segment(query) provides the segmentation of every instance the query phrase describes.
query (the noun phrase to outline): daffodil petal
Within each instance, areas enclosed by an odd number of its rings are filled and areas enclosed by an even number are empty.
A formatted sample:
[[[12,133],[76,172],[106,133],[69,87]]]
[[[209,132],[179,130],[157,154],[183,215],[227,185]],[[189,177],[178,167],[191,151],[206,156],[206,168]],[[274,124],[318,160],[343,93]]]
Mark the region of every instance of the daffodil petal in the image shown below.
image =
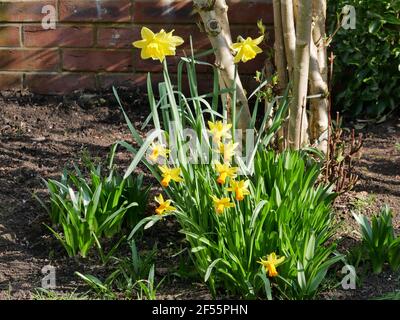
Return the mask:
[[[153,38],[155,35],[150,29],[146,27],[142,27],[141,31],[141,35],[143,39],[149,40]]]
[[[146,40],[139,40],[134,42],[131,44],[135,47],[140,49],[145,48],[146,44],[147,46],[148,41]]]
[[[258,45],[263,41],[264,37],[265,36],[261,36],[257,38],[253,40],[252,39],[252,43]]]
[[[239,51],[234,58],[234,62],[235,64],[240,62],[243,56],[244,55],[240,53],[240,51]]]

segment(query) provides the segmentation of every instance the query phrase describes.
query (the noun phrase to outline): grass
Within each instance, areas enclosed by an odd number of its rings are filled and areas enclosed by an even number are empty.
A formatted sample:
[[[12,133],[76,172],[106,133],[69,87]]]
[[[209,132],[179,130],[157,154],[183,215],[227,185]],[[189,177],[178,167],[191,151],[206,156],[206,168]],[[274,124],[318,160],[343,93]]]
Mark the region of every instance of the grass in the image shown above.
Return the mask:
[[[400,142],[396,142],[394,146],[395,150],[399,153],[400,153]]]
[[[365,209],[372,205],[373,205],[376,200],[376,195],[374,194],[368,194],[368,195],[362,198],[357,198],[352,201],[351,204],[353,206],[354,210],[358,212],[359,213],[363,212]]]
[[[90,300],[90,298],[87,294],[81,293],[76,293],[76,290],[75,290],[71,292],[57,292],[41,288],[37,288],[32,294],[32,300]]]
[[[373,298],[372,300],[400,300],[400,290],[396,290],[396,291],[388,293],[378,297]]]

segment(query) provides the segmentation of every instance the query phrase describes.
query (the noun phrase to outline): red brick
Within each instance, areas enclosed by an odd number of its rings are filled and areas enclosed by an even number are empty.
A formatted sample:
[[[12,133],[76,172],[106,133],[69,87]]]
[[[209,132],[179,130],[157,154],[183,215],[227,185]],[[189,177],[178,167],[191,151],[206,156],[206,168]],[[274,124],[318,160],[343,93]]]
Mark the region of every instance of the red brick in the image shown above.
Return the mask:
[[[260,36],[259,32],[257,27],[252,25],[232,25],[231,30],[232,38],[233,42],[236,42],[238,36],[242,36],[244,38],[249,37],[256,38]],[[265,42],[268,47],[272,47],[273,45],[274,31],[272,26],[267,26],[266,31]],[[264,43],[261,48],[265,49]]]
[[[175,30],[174,35],[182,37],[185,41],[183,45],[177,48],[182,48],[186,49],[190,48],[190,37],[192,37],[192,41],[193,43],[194,49],[199,50],[207,50],[211,48],[211,45],[207,35],[205,32],[201,32],[198,26],[193,24],[192,25],[178,25],[162,26],[166,31]],[[155,31],[160,31],[155,28]],[[191,51],[186,51],[189,52]]]
[[[147,73],[136,73],[131,75],[115,74],[103,74],[99,76],[100,80],[100,85],[102,89],[108,89],[113,86],[127,88],[133,88],[137,87],[146,89],[147,85]],[[213,89],[213,73],[206,74],[202,73],[197,75],[198,83],[198,90],[200,94],[210,93]],[[248,93],[250,93],[257,88],[258,85],[255,81],[253,76],[247,76],[245,75],[241,77],[244,86]],[[152,73],[151,78],[153,85],[153,89],[156,93],[158,89],[158,83],[164,81],[162,73]],[[190,95],[189,85],[187,75],[183,75],[182,84],[183,88],[183,92],[186,96]],[[171,74],[170,77],[173,85],[177,85],[177,79],[176,74]]]
[[[24,26],[23,32],[24,34],[24,45],[27,47],[89,47],[93,46],[94,40],[93,28],[84,26],[57,26],[56,29],[44,29],[39,25],[31,25],[29,26]]]
[[[119,27],[113,28],[115,27],[99,27],[98,30],[97,46],[104,48],[132,48],[132,42],[140,38],[140,29],[137,27],[125,28]]]
[[[25,87],[34,93],[54,95],[58,95],[70,93],[77,90],[90,89],[94,90],[96,87],[95,77],[94,74],[64,74],[27,74],[25,80]]]
[[[59,17],[61,21],[76,21],[83,22],[81,21],[104,22],[129,22],[131,19],[130,9],[131,11],[131,4],[130,0],[64,0],[59,2]]]
[[[17,90],[22,88],[22,76],[21,74],[11,73],[0,73],[0,90]]]
[[[20,45],[20,30],[19,26],[0,26],[0,46],[9,47],[19,47]]]
[[[23,70],[30,71],[50,71],[57,70],[59,66],[59,54],[57,50],[45,50],[23,49],[0,49],[0,70],[15,71],[19,71]]]
[[[113,86],[117,87],[130,88],[141,87],[145,87],[147,82],[147,73],[134,73],[130,74],[100,74],[98,77],[101,89],[108,89]],[[162,74],[156,73],[151,74],[152,82],[156,84],[157,83],[161,82],[163,78]]]
[[[248,1],[243,2],[231,1],[228,2],[229,8],[228,15],[230,24],[256,24],[258,20],[262,19],[265,24],[273,24],[273,9],[272,0],[267,3],[259,1],[253,1]]]
[[[97,46],[104,48],[132,48],[132,42],[140,39],[141,37],[140,32],[142,27],[134,26],[130,28],[124,27],[98,27],[98,31]],[[190,48],[190,36],[192,36],[193,42],[196,49],[208,49],[211,47],[206,33],[200,31],[197,25],[148,25],[146,26],[155,32],[159,32],[162,28],[168,31],[175,30],[174,34],[183,38],[185,43],[177,49],[184,48]]]
[[[2,1],[0,3],[0,22],[26,22],[41,21],[48,13],[42,13],[42,8],[47,5],[51,5],[56,7],[56,0],[34,0],[28,1],[23,0],[19,1],[6,2]]]
[[[261,71],[264,66],[265,61],[267,57],[263,54],[259,54],[256,58],[245,63],[241,62],[240,62],[238,66],[239,74],[255,75],[256,71]]]
[[[106,73],[104,74],[99,74],[98,77],[101,89],[108,89],[112,87],[112,86],[126,88],[134,88],[138,87],[146,89],[147,85],[147,81],[148,73],[143,73],[121,74],[114,74]],[[153,89],[157,90],[159,83],[164,81],[163,74],[159,73],[151,73],[151,78],[153,85]],[[170,77],[173,84],[176,84],[176,75],[171,73]]]
[[[136,23],[155,23],[153,22],[162,23],[193,23],[197,18],[198,20],[198,16],[193,10],[193,6],[192,1],[186,0],[179,1],[175,1],[168,5],[159,1],[142,1],[135,1],[133,11],[133,21]]]
[[[144,60],[140,58],[140,49],[135,48],[134,51],[134,67],[135,71],[158,72],[162,72],[163,68],[162,62],[161,64],[159,60],[146,59]],[[175,56],[169,56],[166,58],[169,72],[175,72],[177,71],[177,67],[180,60],[180,56],[181,54],[179,51],[179,54]]]
[[[135,23],[153,23],[156,21],[159,23],[193,23],[199,19],[198,15],[193,9],[192,1],[185,0],[177,1],[167,4],[157,1],[140,0],[134,2],[133,18]],[[229,8],[228,14],[230,23],[237,24],[255,24],[259,19],[263,19],[264,23],[269,24],[273,24],[273,13],[272,0],[267,3],[260,1],[250,1],[240,2],[233,0],[228,2]]]
[[[132,64],[133,64],[131,51],[117,51],[95,50],[97,51],[89,50],[81,50],[65,49],[63,52],[63,69],[71,71],[106,71],[123,72],[132,71]]]

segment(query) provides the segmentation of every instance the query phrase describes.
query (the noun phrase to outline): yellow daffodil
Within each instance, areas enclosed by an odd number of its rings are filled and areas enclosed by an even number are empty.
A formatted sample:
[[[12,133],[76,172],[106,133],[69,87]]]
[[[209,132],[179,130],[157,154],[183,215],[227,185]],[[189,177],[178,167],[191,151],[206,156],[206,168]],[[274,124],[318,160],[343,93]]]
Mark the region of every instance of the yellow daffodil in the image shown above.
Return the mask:
[[[234,204],[230,202],[230,199],[228,198],[223,198],[219,199],[218,197],[212,195],[211,197],[212,197],[214,204],[215,209],[218,214],[222,214],[226,208],[229,208],[234,207]]]
[[[165,165],[161,166],[159,166],[160,171],[162,172],[162,176],[163,178],[161,182],[162,186],[167,187],[172,179],[174,181],[177,182],[182,182],[183,180],[184,179],[180,177],[181,169],[179,168],[169,168]]]
[[[213,140],[215,143],[219,143],[222,138],[230,138],[231,136],[229,132],[229,131],[232,127],[232,124],[225,124],[221,121],[218,121],[214,122],[208,121],[209,131],[212,136],[213,136]]]
[[[219,142],[217,152],[221,154],[223,156],[224,162],[230,162],[235,153],[235,149],[237,148],[239,144],[238,143],[234,143],[231,141],[225,144],[221,142]]]
[[[263,265],[266,271],[268,271],[269,278],[270,277],[276,277],[278,274],[276,267],[280,265],[285,259],[285,257],[283,256],[279,258],[277,256],[274,251],[271,254],[267,255],[267,260],[260,259],[259,263]]]
[[[224,184],[226,180],[227,177],[234,178],[236,177],[236,172],[237,174],[238,168],[236,167],[230,167],[230,165],[229,163],[219,164],[221,163],[216,163],[215,166],[215,168],[219,175],[218,179],[217,177],[217,182],[220,184]]]
[[[160,195],[157,197],[155,197],[155,201],[160,205],[155,209],[155,212],[159,215],[161,215],[168,212],[175,211],[176,209],[175,207],[171,206],[172,200],[164,200],[162,194],[158,194]]]
[[[174,29],[168,33],[163,29],[157,33],[152,32],[149,28],[143,27],[141,31],[142,40],[139,40],[132,43],[134,47],[141,49],[141,59],[147,59],[151,58],[154,60],[158,60],[162,63],[166,56],[174,56],[176,52],[176,47],[182,45],[184,41],[181,37],[173,36]]]
[[[160,158],[158,157],[167,158],[167,156],[170,152],[170,150],[166,149],[163,145],[159,144],[152,143],[151,148],[151,152],[149,156],[147,158],[153,162],[155,162]]]
[[[234,192],[235,194],[235,199],[239,201],[242,201],[246,195],[249,195],[250,193],[248,189],[248,188],[250,181],[248,180],[245,181],[243,180],[238,181],[232,180],[231,179],[230,184],[231,187],[226,189],[227,191]]]
[[[241,61],[245,63],[246,62],[255,58],[257,54],[261,53],[262,49],[258,46],[262,41],[263,40],[263,36],[261,36],[253,40],[250,36],[245,39],[241,38],[237,43],[232,44],[231,48],[236,52],[235,58],[234,59],[234,63],[237,63]]]

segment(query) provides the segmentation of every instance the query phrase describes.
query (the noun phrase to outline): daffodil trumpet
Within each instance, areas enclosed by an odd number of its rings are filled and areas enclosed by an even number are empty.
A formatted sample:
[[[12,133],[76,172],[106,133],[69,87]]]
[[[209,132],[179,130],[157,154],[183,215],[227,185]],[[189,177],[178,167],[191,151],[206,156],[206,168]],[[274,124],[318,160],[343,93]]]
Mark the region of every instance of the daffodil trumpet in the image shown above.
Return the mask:
[[[248,189],[248,188],[250,181],[248,180],[244,181],[244,180],[237,181],[235,180],[231,180],[230,183],[230,188],[227,188],[226,190],[234,193],[235,194],[235,198],[237,201],[241,201],[244,200],[245,196],[250,194],[250,192]]]
[[[222,185],[225,184],[227,178],[235,178],[237,174],[238,168],[239,167],[231,167],[229,163],[225,163],[221,164],[222,163],[216,163],[215,166],[215,168],[217,172],[219,175],[217,179],[217,182]]]

